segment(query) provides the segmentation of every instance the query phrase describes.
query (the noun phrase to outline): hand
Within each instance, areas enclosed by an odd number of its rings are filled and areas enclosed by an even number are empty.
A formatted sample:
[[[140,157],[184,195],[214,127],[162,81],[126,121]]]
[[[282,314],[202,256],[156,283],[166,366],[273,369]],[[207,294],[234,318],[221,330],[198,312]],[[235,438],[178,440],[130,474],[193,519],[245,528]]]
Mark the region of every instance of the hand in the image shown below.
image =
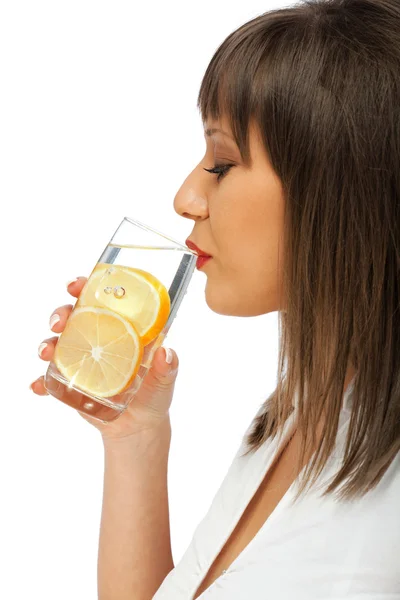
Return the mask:
[[[167,364],[165,360],[165,351],[164,347],[159,347],[154,354],[152,363],[138,391],[125,410],[116,420],[105,423],[93,418],[77,409],[77,411],[84,419],[99,430],[104,440],[129,438],[147,430],[156,428],[169,419],[169,409],[171,404],[179,365],[177,354],[172,350],[172,364]],[[51,330],[58,334],[63,332],[69,317],[73,309],[73,305],[65,305],[56,309],[52,315],[52,319],[56,314],[60,319],[52,324]],[[58,340],[58,336],[45,339],[39,347],[39,357],[46,362],[52,361],[56,345]],[[71,296],[78,298],[87,280],[84,276],[67,285],[67,289]],[[41,376],[31,384],[32,391],[39,396],[49,395],[44,386],[44,376]]]

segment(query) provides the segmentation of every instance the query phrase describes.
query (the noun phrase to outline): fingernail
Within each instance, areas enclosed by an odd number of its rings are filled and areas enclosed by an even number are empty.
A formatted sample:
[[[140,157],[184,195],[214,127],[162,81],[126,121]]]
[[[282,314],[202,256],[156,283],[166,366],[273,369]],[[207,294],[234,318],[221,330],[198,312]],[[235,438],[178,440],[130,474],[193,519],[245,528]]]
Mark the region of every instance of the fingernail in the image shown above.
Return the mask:
[[[71,280],[66,283],[66,286],[68,289],[69,285],[70,285],[76,282],[77,282],[78,278],[74,278],[76,279]]]
[[[165,357],[166,362],[167,364],[171,364],[173,359],[173,354],[170,348],[164,348],[166,356]]]
[[[41,358],[42,353],[47,346],[49,344],[45,343],[41,343],[38,349],[38,353]]]
[[[60,321],[60,316],[56,313],[52,315],[50,319],[50,329],[52,329],[55,325],[57,323]]]

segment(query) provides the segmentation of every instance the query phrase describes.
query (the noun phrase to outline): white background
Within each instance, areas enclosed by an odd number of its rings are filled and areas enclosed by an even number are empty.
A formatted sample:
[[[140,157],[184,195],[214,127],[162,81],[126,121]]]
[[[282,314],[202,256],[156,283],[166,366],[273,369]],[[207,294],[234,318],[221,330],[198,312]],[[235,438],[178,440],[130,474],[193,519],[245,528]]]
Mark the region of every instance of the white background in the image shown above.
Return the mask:
[[[261,1],[239,2],[207,0],[198,3],[176,1],[149,3],[89,1],[4,1],[0,10],[0,90],[1,306],[2,358],[1,414],[1,493],[0,527],[1,560],[0,597],[9,600],[37,597],[43,600],[97,599],[97,556],[103,480],[103,448],[100,433],[69,407],[50,396],[37,397],[28,389],[31,382],[45,372],[47,365],[36,356],[39,342],[52,335],[47,322],[54,308],[75,301],[66,292],[65,281],[88,274],[124,215],[139,219],[183,242],[192,231],[194,222],[180,217],[172,210],[175,193],[205,152],[202,124],[196,104],[201,79],[213,53],[229,33],[256,15],[284,4]],[[172,543],[175,565],[188,545],[195,528],[207,510],[255,412],[276,384],[278,330],[277,313],[250,318],[225,317],[212,312],[204,302],[205,273],[196,270],[182,305],[165,343],[177,351],[181,363],[171,413],[173,431],[169,464],[169,487]]]

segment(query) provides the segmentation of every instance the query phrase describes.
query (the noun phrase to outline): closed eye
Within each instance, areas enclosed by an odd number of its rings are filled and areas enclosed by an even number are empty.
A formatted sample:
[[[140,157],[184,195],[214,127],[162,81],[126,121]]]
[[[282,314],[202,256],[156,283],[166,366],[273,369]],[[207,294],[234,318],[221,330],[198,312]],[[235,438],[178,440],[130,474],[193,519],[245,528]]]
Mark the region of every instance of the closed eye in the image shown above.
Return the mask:
[[[230,169],[231,168],[235,166],[236,165],[230,164],[223,165],[219,164],[210,169],[204,168],[204,170],[210,173],[218,175],[217,180],[218,181],[219,181],[227,174]]]

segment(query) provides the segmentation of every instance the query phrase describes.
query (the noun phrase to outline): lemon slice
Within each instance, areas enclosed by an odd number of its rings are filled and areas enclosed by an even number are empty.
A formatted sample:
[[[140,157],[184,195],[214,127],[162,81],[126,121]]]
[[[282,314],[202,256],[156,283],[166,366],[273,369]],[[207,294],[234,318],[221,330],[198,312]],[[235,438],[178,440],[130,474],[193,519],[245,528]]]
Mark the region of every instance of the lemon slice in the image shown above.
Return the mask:
[[[61,373],[73,385],[83,391],[102,398],[108,398],[120,393],[130,385],[138,372],[143,355],[143,345],[140,337],[131,323],[122,317],[106,309],[94,307],[79,307],[74,309],[69,318],[65,328],[57,343],[54,356],[54,362]]]
[[[117,313],[131,322],[141,338],[144,346],[156,338],[164,327],[168,319],[170,311],[170,297],[167,289],[155,276],[148,272],[140,269],[118,265],[111,265],[103,263],[98,263],[92,273],[82,292],[78,301],[78,306],[93,306],[104,307]]]
[[[105,274],[109,265],[102,263],[98,263],[92,272],[88,280],[82,290],[79,298],[75,306],[100,306],[95,296],[95,293],[97,289],[101,279]]]

